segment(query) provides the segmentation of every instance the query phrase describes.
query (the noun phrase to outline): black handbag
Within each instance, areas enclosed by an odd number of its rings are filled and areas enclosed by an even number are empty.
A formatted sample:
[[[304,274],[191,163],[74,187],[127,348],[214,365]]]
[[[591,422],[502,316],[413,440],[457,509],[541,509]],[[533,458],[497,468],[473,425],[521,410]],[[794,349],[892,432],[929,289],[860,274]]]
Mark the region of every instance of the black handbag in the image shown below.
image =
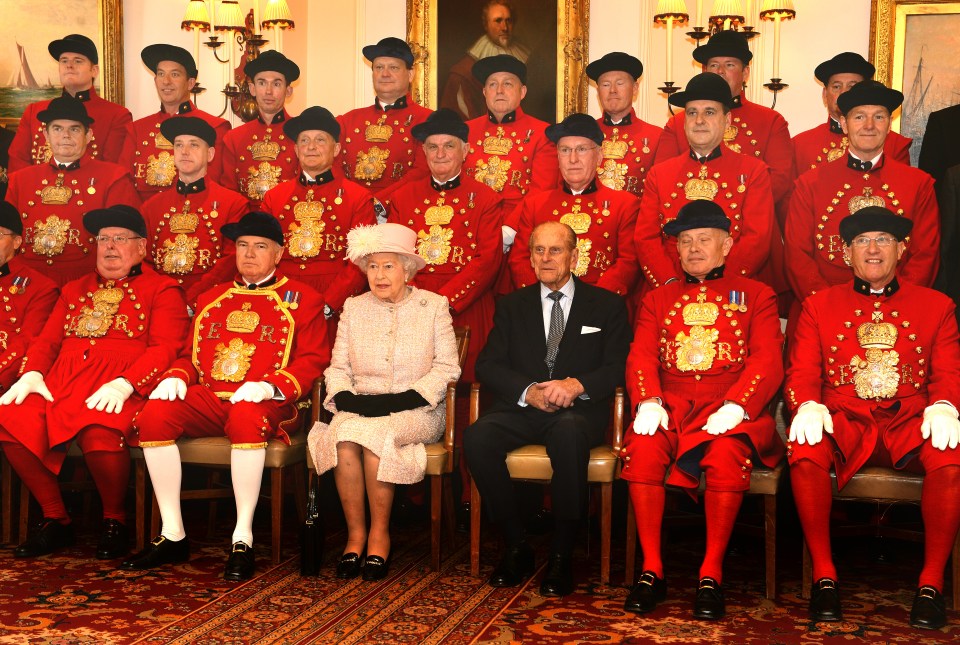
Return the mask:
[[[324,543],[324,526],[319,513],[320,477],[314,474],[308,494],[306,519],[301,531],[301,576],[318,576],[322,561],[322,554]]]

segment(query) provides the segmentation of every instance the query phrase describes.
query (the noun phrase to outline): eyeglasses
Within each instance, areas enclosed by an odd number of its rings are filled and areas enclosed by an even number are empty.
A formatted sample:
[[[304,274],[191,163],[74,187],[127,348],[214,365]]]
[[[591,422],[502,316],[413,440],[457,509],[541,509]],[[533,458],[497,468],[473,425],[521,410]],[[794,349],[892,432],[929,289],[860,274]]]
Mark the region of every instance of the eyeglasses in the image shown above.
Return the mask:
[[[875,242],[878,247],[885,248],[897,243],[897,239],[895,237],[887,235],[881,235],[874,238],[863,236],[859,236],[853,239],[850,246],[854,247],[865,248],[869,246],[871,242]]]
[[[133,240],[144,239],[140,236],[135,236],[115,235],[111,236],[103,235],[98,235],[95,239],[98,245],[105,245],[112,242],[116,245],[123,245]]]
[[[591,150],[598,148],[599,146],[593,145],[595,146],[579,146],[575,147],[561,146],[557,148],[559,155],[564,156],[568,156],[574,152],[576,152],[578,156],[583,155]]]

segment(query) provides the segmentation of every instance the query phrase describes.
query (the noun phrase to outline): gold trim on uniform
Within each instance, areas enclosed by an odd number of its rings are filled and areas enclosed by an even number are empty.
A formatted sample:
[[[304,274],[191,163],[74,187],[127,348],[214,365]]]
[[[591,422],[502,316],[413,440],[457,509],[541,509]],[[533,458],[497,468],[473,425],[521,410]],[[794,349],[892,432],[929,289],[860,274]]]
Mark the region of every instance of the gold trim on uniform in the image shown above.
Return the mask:
[[[218,343],[215,349],[217,353],[213,361],[211,372],[211,377],[216,380],[236,383],[242,382],[251,365],[250,359],[257,349],[256,345],[251,343],[245,343],[239,338],[232,338],[228,344]]]
[[[390,150],[374,146],[365,152],[361,151],[358,155],[354,171],[354,178],[369,181],[374,181],[380,179],[386,168],[386,161],[390,154]]]
[[[174,179],[176,175],[176,169],[173,156],[168,152],[160,152],[158,156],[150,155],[148,158],[145,180],[146,184],[152,186],[160,186],[164,187],[172,185]]]
[[[124,295],[124,290],[114,287],[111,280],[106,286],[100,288],[92,294],[93,308],[86,306],[82,307],[81,314],[74,320],[74,332],[77,337],[94,338],[103,337],[109,331]]]
[[[242,304],[241,309],[232,311],[226,318],[226,330],[239,333],[253,333],[260,322],[260,315],[251,310],[252,305],[249,301]]]
[[[158,130],[154,138],[154,145],[157,149],[164,150],[173,150],[173,145],[159,130],[159,124],[157,124]]]
[[[713,201],[719,189],[717,182],[707,177],[708,169],[706,165],[701,165],[698,177],[689,179],[684,185],[684,191],[688,201],[701,200]]]
[[[55,186],[46,186],[39,192],[42,204],[47,205],[65,205],[69,203],[70,199],[73,195],[73,191],[69,188],[63,186],[64,178],[63,173],[59,173],[55,181]]]
[[[738,153],[741,153],[741,145],[733,142],[738,135],[739,129],[736,125],[730,124],[724,129],[723,140],[726,146],[731,150]]]
[[[618,160],[624,158],[628,151],[628,145],[626,141],[618,139],[619,130],[614,128],[610,137],[603,140],[601,148],[603,157],[607,159],[613,159]]]
[[[502,191],[508,179],[508,172],[512,165],[510,160],[503,159],[498,156],[492,156],[486,161],[478,158],[474,175],[476,180],[484,184],[496,192]]]
[[[607,158],[598,170],[597,176],[601,184],[614,190],[622,190],[625,185],[625,177],[628,171],[628,165],[623,163],[618,163],[612,158]]]
[[[197,249],[199,245],[199,238],[180,233],[174,240],[166,239],[163,243],[163,250],[157,253],[163,255],[162,267],[164,272],[168,274],[187,274],[192,272],[197,259]]]
[[[851,198],[848,202],[848,209],[850,214],[853,214],[865,207],[874,206],[885,207],[886,203],[882,196],[877,195],[873,195],[873,188],[869,186],[864,186],[862,195],[857,195]]]
[[[182,211],[173,215],[170,217],[168,226],[171,233],[194,233],[199,225],[199,217],[197,214],[190,212],[190,203],[188,199],[184,204]]]
[[[262,161],[258,166],[247,168],[248,177],[246,184],[246,193],[249,198],[259,201],[262,200],[266,192],[278,185],[282,172],[282,168],[278,166],[273,166],[266,161]]]
[[[504,156],[508,155],[514,144],[512,140],[506,137],[503,127],[499,126],[498,127],[495,135],[487,136],[483,142],[483,153],[489,155]]]
[[[450,241],[453,236],[453,230],[435,224],[430,227],[429,232],[421,230],[418,233],[417,253],[424,259],[427,264],[438,265],[446,263],[452,248]]]
[[[897,366],[899,362],[899,353],[893,350],[898,337],[898,330],[892,323],[883,322],[883,312],[873,311],[872,322],[865,322],[858,326],[857,337],[860,346],[866,350],[863,360],[856,354],[850,361],[850,367],[854,375],[854,383],[857,396],[863,399],[887,399],[895,396],[899,387],[900,375]]]
[[[383,113],[375,124],[368,123],[365,129],[365,140],[369,142],[382,143],[389,141],[393,132],[393,128],[385,123],[387,115]]]
[[[299,258],[312,258],[318,255],[323,245],[322,234],[325,229],[325,224],[322,219],[326,204],[314,200],[314,190],[309,188],[304,200],[297,203],[293,210],[297,222],[290,225],[288,236],[288,247],[291,256]]]
[[[454,216],[454,209],[449,205],[445,204],[445,198],[441,196],[437,199],[437,204],[427,208],[424,215],[425,223],[430,226],[437,225],[448,225]]]
[[[577,235],[582,235],[588,232],[592,224],[592,217],[587,213],[581,212],[581,208],[580,204],[574,204],[570,212],[560,217],[559,222],[571,227]],[[572,269],[572,273],[579,277],[585,275],[589,268],[590,262],[590,252],[592,248],[592,240],[584,238],[578,238],[577,243],[577,247],[579,254],[577,265]]]
[[[63,252],[68,239],[71,223],[70,219],[62,219],[55,215],[51,215],[43,222],[38,221],[34,225],[34,238],[32,247],[35,254],[50,257],[59,255]]]
[[[716,343],[719,337],[719,331],[714,328],[706,328],[715,323],[719,315],[719,309],[714,303],[706,301],[707,295],[703,289],[698,295],[696,303],[689,303],[683,307],[682,313],[684,324],[692,328],[688,335],[681,330],[674,338],[678,346],[676,352],[676,366],[681,371],[705,371],[710,369],[717,354]]]
[[[827,162],[832,162],[843,157],[846,153],[847,147],[849,142],[847,136],[843,136],[838,147],[834,147],[829,150],[826,155]]]
[[[267,133],[262,140],[255,143],[248,147],[251,153],[252,159],[256,161],[275,161],[279,155],[281,147],[277,142],[272,141],[269,133]]]

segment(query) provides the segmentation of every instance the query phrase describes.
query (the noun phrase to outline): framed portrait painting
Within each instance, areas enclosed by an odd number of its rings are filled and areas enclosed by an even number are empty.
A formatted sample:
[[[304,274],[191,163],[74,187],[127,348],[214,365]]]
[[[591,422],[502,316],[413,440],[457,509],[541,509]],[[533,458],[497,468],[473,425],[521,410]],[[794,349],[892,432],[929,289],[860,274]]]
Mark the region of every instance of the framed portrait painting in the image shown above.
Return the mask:
[[[97,90],[104,98],[123,104],[122,17],[122,0],[59,0],[55,3],[46,3],[40,12],[35,2],[5,3],[4,20],[0,22],[0,42],[5,51],[0,58],[0,123],[8,127],[16,126],[27,104],[61,95],[62,89],[59,82],[58,62],[49,55],[47,44],[74,32],[90,37],[97,45],[99,57],[99,75],[96,81]]]
[[[960,2],[941,0],[872,0],[870,56],[877,69],[875,79],[904,93],[904,102],[899,114],[895,113],[892,126],[903,135],[915,139],[911,149],[911,162],[916,165],[928,117],[931,112],[956,104],[960,99],[960,77],[956,73],[956,53],[960,48]]]
[[[587,98],[587,80],[584,72],[588,54],[589,0],[407,0],[408,40],[416,55],[413,89],[415,101],[430,108],[450,107],[467,120],[486,113],[481,84],[472,77],[471,68],[476,59],[507,52],[523,61],[527,67],[527,93],[522,104],[524,112],[553,124],[571,112],[585,110]]]

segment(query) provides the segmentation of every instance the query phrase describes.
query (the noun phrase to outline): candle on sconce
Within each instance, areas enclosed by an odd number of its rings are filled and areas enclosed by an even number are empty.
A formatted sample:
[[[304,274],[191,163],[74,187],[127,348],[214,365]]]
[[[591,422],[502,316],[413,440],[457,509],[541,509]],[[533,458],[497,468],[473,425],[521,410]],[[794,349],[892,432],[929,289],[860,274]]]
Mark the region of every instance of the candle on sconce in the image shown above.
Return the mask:
[[[752,25],[753,15],[753,0],[746,0],[746,9],[744,18],[745,22],[744,25]]]
[[[782,19],[778,14],[774,20],[774,47],[773,70],[773,78],[781,78],[779,74],[780,44],[780,30]]]
[[[666,20],[666,73],[665,77],[667,81],[672,81],[672,31],[674,18],[668,17]]]
[[[702,0],[697,0],[696,9],[696,26],[703,26],[701,21],[702,17],[702,12],[703,4]]]
[[[259,34],[261,29],[260,22],[260,15],[259,0],[253,0],[254,22],[253,33]]]

